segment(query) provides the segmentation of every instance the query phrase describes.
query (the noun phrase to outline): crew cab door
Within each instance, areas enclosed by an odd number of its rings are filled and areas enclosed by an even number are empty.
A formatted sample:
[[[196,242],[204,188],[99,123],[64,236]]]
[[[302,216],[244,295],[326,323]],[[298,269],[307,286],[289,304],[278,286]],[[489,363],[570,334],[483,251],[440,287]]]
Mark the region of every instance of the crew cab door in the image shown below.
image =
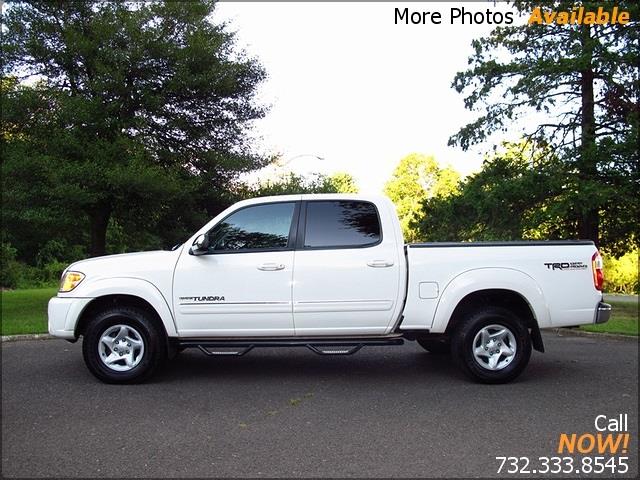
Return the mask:
[[[294,201],[249,205],[233,212],[207,232],[209,244],[205,254],[195,256],[184,250],[177,264],[174,279],[173,302],[178,332],[181,337],[198,336],[227,336],[294,335],[291,290],[293,272],[295,221],[300,204]]]
[[[384,236],[380,216],[376,206],[371,202],[356,200],[311,200],[302,202],[299,223],[294,275],[293,304],[296,335],[334,335],[383,334],[388,330],[399,295],[400,281],[400,262],[398,246],[393,235]]]

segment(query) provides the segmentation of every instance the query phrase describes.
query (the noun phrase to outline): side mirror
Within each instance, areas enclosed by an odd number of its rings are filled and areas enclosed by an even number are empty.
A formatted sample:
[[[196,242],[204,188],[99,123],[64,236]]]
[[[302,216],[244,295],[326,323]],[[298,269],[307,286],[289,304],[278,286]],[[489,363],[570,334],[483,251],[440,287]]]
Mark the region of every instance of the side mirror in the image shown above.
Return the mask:
[[[209,244],[209,237],[205,234],[200,234],[195,240],[193,244],[189,250],[189,254],[197,256],[202,255],[208,252]]]

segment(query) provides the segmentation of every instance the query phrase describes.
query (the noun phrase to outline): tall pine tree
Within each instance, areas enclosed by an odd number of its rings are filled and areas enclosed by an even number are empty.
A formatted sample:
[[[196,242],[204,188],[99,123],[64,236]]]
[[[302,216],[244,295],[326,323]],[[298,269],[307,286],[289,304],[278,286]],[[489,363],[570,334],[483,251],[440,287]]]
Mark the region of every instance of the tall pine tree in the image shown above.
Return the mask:
[[[640,8],[638,2],[548,2],[516,1],[512,5],[527,19],[535,7],[547,11],[568,11],[581,5],[588,11],[596,11],[599,6],[610,12],[613,7],[630,12],[631,21],[627,24],[582,25],[534,24],[496,27],[488,37],[475,40],[468,70],[456,74],[452,87],[465,95],[465,107],[480,112],[479,117],[450,138],[450,144],[467,149],[472,145],[485,141],[494,132],[509,132],[523,116],[538,112],[520,134],[532,142],[548,144],[552,153],[563,161],[565,192],[563,197],[566,219],[575,223],[575,236],[615,247],[629,240],[638,240],[638,176],[640,132],[640,81],[638,75],[640,44],[638,17]]]

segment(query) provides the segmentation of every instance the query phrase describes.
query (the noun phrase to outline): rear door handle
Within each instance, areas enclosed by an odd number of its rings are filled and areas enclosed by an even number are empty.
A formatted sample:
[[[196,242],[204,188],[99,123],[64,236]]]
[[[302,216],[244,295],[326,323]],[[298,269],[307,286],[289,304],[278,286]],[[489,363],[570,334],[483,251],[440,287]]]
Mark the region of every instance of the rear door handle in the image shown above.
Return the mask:
[[[373,260],[375,261],[368,262],[367,265],[374,268],[383,268],[390,267],[394,265],[394,261],[378,260]]]
[[[284,264],[270,263],[265,263],[257,267],[259,270],[266,271],[275,271],[282,270],[286,267],[285,266]]]

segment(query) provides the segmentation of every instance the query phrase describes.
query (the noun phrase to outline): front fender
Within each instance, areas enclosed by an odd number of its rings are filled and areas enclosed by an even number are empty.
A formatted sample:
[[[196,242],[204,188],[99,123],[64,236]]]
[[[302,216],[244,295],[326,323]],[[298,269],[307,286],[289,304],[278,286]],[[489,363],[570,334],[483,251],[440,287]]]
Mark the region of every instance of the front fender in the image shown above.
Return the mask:
[[[126,295],[138,297],[149,303],[156,311],[164,325],[166,331],[169,337],[177,337],[177,331],[176,324],[167,300],[158,288],[150,282],[144,279],[128,277],[112,277],[110,278],[98,279],[83,286],[81,293],[82,298],[91,298],[93,299],[110,295]],[[68,315],[66,329],[74,330],[77,317],[71,319]]]
[[[434,333],[444,333],[457,305],[468,295],[481,290],[498,289],[513,291],[521,296],[529,305],[540,329],[551,326],[549,310],[544,297],[542,290],[534,279],[520,270],[505,268],[481,268],[467,271],[453,278],[446,286],[439,300],[430,331]]]

